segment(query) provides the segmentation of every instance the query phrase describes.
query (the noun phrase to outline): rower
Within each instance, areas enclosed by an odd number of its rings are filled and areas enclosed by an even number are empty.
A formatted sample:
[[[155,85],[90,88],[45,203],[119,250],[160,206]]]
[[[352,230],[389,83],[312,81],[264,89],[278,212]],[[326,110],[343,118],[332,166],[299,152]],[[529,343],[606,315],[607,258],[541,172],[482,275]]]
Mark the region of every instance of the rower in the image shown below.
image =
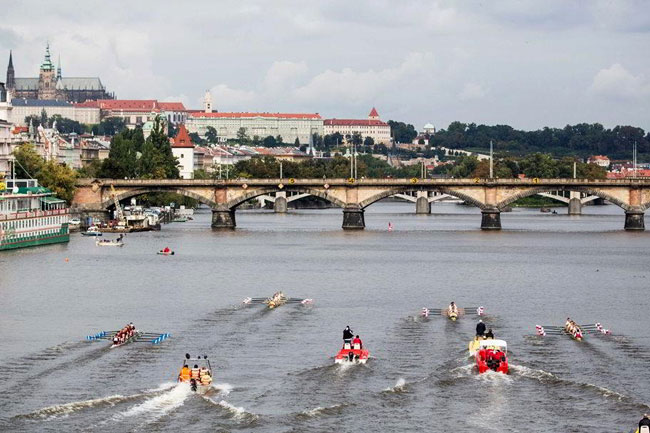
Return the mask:
[[[349,325],[347,325],[343,332],[344,348],[346,344],[349,346],[354,335]]]
[[[362,348],[362,342],[358,335],[356,335],[354,339],[352,341],[352,346],[354,350],[361,350]]]
[[[458,308],[455,303],[455,302],[452,301],[449,306],[448,309],[448,311],[451,315],[451,313],[458,314]]]
[[[494,335],[492,330],[490,327],[484,337],[486,339],[494,339]]]
[[[639,425],[638,432],[641,433],[650,433],[650,419],[647,413],[645,414],[644,414],[642,419],[639,422],[638,427]]]
[[[179,381],[182,382],[189,382],[189,381],[191,377],[191,373],[189,367],[190,366],[184,365],[181,370],[179,374]]]
[[[482,337],[484,334],[486,330],[486,326],[480,318],[479,321],[477,325],[476,326],[476,335],[480,337]]]

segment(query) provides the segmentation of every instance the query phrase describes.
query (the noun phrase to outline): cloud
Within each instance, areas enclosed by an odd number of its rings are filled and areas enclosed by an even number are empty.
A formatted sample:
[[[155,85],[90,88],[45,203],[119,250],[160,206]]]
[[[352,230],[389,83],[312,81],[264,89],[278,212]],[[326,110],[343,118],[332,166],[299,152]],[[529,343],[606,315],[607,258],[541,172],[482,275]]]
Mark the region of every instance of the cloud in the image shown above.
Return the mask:
[[[621,100],[632,100],[644,98],[650,95],[650,82],[642,75],[635,76],[626,69],[620,63],[616,63],[608,68],[600,70],[595,76],[588,92],[597,96]]]
[[[210,89],[212,96],[212,102],[213,106],[220,111],[239,110],[250,110],[252,105],[256,98],[256,93],[253,91],[242,90],[232,88],[225,84],[218,84]]]
[[[356,71],[350,68],[344,68],[339,71],[327,70],[315,76],[305,85],[296,89],[293,93],[296,98],[303,100],[321,100],[325,99],[355,103],[372,101],[376,97],[401,81],[411,76],[416,75],[431,63],[431,55],[423,53],[410,53],[402,63],[393,68],[388,68],[376,71],[372,69],[361,71]]]
[[[271,65],[266,74],[264,81],[264,85],[268,91],[281,91],[292,85],[295,85],[296,81],[308,71],[307,63],[303,62],[277,61]]]
[[[467,82],[464,86],[460,93],[458,94],[458,98],[462,101],[474,100],[483,98],[485,96],[486,92],[481,85],[474,82]]]

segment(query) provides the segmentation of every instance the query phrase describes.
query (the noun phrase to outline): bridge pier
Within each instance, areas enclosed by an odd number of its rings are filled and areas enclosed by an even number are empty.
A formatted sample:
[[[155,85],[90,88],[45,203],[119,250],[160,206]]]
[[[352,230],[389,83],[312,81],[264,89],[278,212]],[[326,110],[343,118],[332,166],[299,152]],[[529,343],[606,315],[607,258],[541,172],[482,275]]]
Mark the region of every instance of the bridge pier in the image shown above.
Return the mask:
[[[628,231],[641,231],[645,230],[644,219],[644,212],[640,210],[631,210],[625,212],[625,222],[624,229]]]
[[[286,196],[286,192],[284,191],[280,191],[275,194],[274,208],[274,212],[277,213],[287,213],[288,207],[288,202]]]
[[[501,230],[501,226],[500,213],[499,209],[495,208],[489,208],[481,210],[482,214],[481,229],[484,230]]]
[[[235,209],[212,209],[212,222],[211,227],[214,229],[234,229],[236,226],[235,213]]]
[[[345,230],[361,230],[365,228],[364,210],[360,208],[356,207],[345,207],[343,210],[343,221],[342,228]]]
[[[428,199],[427,191],[417,191],[416,210],[416,214],[431,214],[431,205]]]
[[[582,204],[580,199],[578,198],[572,198],[569,200],[568,209],[568,214],[571,215],[581,215],[582,211]]]

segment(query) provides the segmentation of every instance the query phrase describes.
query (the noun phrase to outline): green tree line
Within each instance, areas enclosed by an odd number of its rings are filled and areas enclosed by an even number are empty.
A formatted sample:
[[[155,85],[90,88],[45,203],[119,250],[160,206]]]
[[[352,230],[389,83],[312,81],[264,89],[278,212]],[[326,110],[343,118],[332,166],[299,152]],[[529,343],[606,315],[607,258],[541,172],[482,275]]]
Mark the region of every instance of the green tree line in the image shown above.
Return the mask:
[[[613,159],[632,159],[633,144],[636,142],[640,159],[650,161],[650,135],[640,128],[631,126],[619,126],[609,129],[598,123],[590,124],[584,123],[573,125],[568,125],[563,128],[545,128],[533,131],[518,130],[506,125],[487,126],[470,123],[452,122],[447,129],[443,129],[431,136],[431,145],[456,149],[463,149],[485,153],[489,148],[490,140],[493,140],[495,150],[505,151],[513,155],[525,155],[536,152],[550,153],[557,157],[572,156],[586,157],[597,154],[604,154]]]

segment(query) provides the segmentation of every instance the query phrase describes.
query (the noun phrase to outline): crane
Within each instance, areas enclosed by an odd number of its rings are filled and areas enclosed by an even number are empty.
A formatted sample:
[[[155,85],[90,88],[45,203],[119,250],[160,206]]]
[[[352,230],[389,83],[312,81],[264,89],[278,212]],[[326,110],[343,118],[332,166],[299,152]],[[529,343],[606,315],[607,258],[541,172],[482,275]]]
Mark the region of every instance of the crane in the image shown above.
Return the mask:
[[[120,222],[125,223],[125,219],[122,208],[117,197],[117,195],[115,190],[113,184],[110,185],[111,189],[111,196],[115,205],[116,213],[117,220]]]

